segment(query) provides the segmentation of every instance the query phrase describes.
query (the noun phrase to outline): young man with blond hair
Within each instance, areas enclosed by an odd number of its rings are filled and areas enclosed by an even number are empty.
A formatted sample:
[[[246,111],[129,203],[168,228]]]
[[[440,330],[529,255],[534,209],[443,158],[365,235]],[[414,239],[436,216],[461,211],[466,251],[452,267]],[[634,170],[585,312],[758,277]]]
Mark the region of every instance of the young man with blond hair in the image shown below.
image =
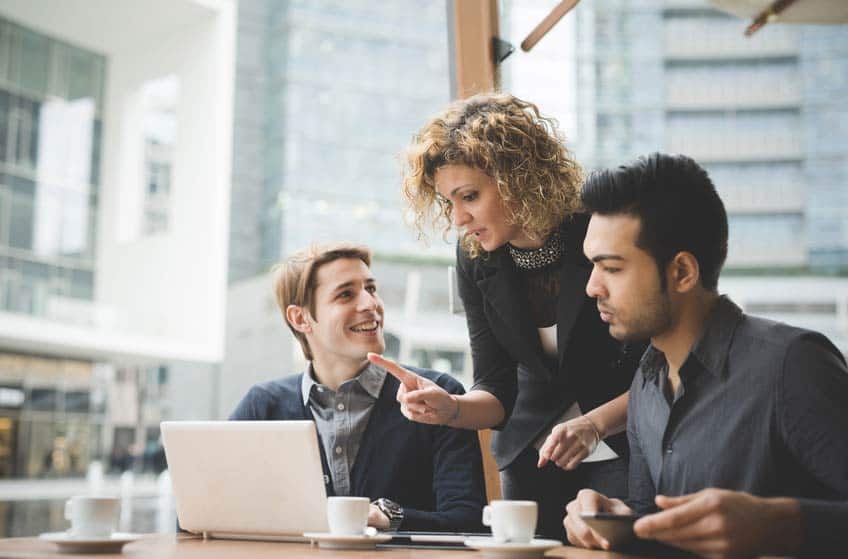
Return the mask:
[[[366,247],[347,243],[310,247],[295,254],[279,265],[275,272],[275,296],[286,323],[301,346],[309,365],[306,372],[255,385],[234,410],[232,420],[313,420],[317,428],[328,495],[367,496],[373,501],[368,525],[387,530],[446,531],[478,531],[485,494],[479,445],[475,432],[407,422],[395,398],[400,382],[367,359],[368,352],[384,352],[384,310],[370,266],[371,254]],[[427,370],[415,370],[452,393],[462,394],[462,386],[449,375]]]

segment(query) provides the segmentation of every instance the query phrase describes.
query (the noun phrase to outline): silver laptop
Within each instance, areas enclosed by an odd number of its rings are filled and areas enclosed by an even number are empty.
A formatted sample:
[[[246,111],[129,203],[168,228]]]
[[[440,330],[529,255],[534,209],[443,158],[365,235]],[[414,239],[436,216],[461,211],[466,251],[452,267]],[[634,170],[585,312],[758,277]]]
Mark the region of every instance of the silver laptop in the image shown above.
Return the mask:
[[[328,530],[326,514],[326,493],[316,430],[313,421],[168,421],[161,423],[161,431],[175,497],[178,520],[183,529],[209,537],[288,540],[304,541],[303,532],[324,532]]]

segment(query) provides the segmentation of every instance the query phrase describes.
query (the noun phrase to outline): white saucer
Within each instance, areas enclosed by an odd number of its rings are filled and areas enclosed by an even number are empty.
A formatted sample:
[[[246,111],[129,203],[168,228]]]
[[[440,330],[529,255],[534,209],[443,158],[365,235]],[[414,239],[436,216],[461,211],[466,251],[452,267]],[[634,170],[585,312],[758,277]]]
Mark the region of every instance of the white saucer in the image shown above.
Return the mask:
[[[60,552],[99,553],[111,553],[120,552],[125,544],[139,539],[143,536],[141,534],[119,533],[114,533],[109,537],[83,537],[74,535],[67,532],[55,532],[51,533],[44,533],[39,536],[39,539],[57,544]]]
[[[471,537],[464,540],[465,545],[481,551],[484,557],[489,557],[501,559],[509,558],[512,559],[530,559],[541,557],[545,551],[563,545],[561,541],[546,539],[534,539],[529,542],[519,543],[508,543],[496,541],[491,537]]]
[[[392,539],[393,535],[379,533],[373,536],[361,535],[339,535],[328,533],[303,533],[304,537],[314,542],[317,542],[320,548],[329,549],[374,549],[377,544],[386,542]]]

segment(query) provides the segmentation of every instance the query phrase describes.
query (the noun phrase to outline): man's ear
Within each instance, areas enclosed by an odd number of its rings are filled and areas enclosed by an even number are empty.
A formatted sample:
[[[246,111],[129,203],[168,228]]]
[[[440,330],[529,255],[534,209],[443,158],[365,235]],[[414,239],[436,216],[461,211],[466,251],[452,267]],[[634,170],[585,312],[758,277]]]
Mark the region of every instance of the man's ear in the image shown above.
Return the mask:
[[[296,330],[302,333],[311,333],[312,329],[309,319],[310,317],[308,309],[295,305],[286,306],[285,317],[288,323]]]
[[[691,252],[681,251],[674,256],[668,266],[668,284],[670,289],[678,293],[685,293],[694,289],[700,282],[700,268],[697,260]]]

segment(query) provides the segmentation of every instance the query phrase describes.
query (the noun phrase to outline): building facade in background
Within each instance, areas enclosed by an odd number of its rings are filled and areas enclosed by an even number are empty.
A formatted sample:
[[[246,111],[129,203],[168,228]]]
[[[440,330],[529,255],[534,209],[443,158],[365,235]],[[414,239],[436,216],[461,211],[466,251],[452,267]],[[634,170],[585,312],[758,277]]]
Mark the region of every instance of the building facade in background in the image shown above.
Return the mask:
[[[229,277],[231,282],[265,272],[283,256],[314,241],[343,239],[367,243],[378,253],[393,256],[452,256],[453,246],[435,238],[428,249],[417,240],[415,232],[404,222],[400,189],[400,152],[427,118],[450,102],[447,2],[422,0],[382,3],[363,1],[259,0],[240,3],[235,119]]]
[[[725,203],[729,215],[730,239],[728,259],[719,287],[751,312],[825,332],[844,351],[848,350],[848,279],[848,164],[848,27],[768,24],[749,39],[743,35],[747,22],[720,12],[705,0],[599,0],[581,3],[529,53],[517,52],[507,61],[504,88],[539,103],[541,110],[558,118],[570,147],[586,170],[616,166],[643,154],[658,151],[685,153],[700,162],[710,174]],[[503,33],[516,44],[557,4],[551,0],[503,1]]]
[[[723,13],[701,0],[671,0],[647,2],[600,1],[581,4],[575,13],[577,110],[576,151],[587,167],[613,166],[642,153],[659,150],[688,154],[704,165],[717,185],[728,210],[731,230],[728,269],[824,274],[844,273],[848,267],[848,79],[848,27],[769,24],[750,37],[742,35],[747,22]]]
[[[92,301],[94,288],[95,234],[98,199],[105,71],[105,57],[49,37],[0,17],[0,311],[46,317],[77,300]],[[94,375],[92,362],[21,355],[0,350],[0,478],[80,475],[92,455],[98,456],[103,422],[103,386]]]
[[[232,97],[235,21],[234,2],[170,1],[147,7],[128,1],[108,2],[92,21],[87,0],[65,2],[0,0],[0,481],[84,477],[94,462],[103,473],[154,471],[163,467],[157,451],[161,419],[212,415],[213,373],[223,354]],[[0,505],[0,534],[32,534],[53,527],[45,516],[13,513],[14,505]],[[25,498],[38,499],[40,485],[32,485]],[[0,503],[11,498],[0,491]]]
[[[382,3],[359,0],[256,0],[240,3],[235,102],[229,267],[227,349],[221,377],[220,410],[226,414],[253,383],[303,370],[305,363],[274,302],[269,269],[287,255],[313,242],[344,240],[366,243],[376,253],[375,272],[386,307],[387,353],[410,364],[440,368],[467,380],[467,344],[464,317],[448,315],[448,265],[453,261],[454,245],[435,232],[425,245],[405,220],[400,187],[401,152],[424,122],[450,102],[448,16],[451,2],[422,0]]]

